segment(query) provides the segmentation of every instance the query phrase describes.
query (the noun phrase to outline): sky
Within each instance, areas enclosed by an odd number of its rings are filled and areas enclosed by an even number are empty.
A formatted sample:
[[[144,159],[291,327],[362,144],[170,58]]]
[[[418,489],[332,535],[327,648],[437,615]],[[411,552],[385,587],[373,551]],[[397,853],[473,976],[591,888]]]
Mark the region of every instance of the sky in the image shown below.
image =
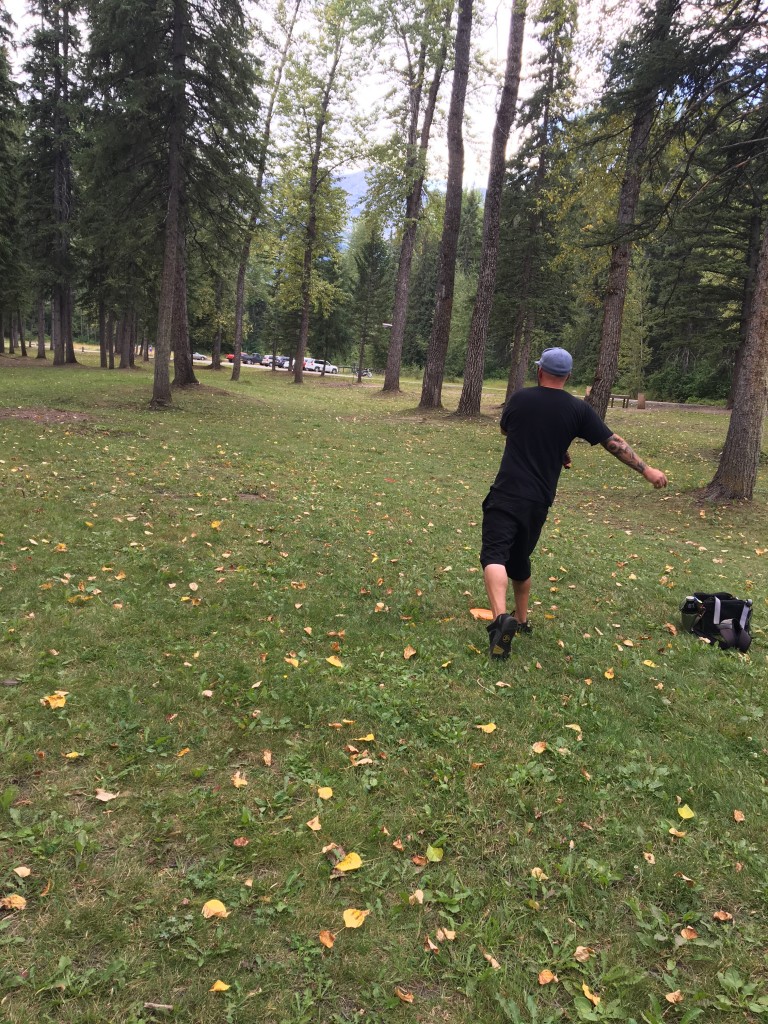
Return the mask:
[[[475,82],[468,89],[465,118],[465,168],[464,179],[465,187],[485,188],[493,128],[495,119],[498,82],[479,85]],[[485,12],[483,24],[473,28],[473,46],[483,52],[487,61],[497,68],[499,76],[503,75],[507,46],[511,9],[510,0],[490,0]],[[580,34],[585,43],[593,43],[612,20],[605,7],[612,0],[579,0]],[[443,126],[438,126],[430,152],[431,160],[430,177],[434,180],[445,179],[447,172],[447,152]],[[594,58],[582,53],[577,62],[580,96],[583,102],[593,92],[599,79]],[[27,0],[5,0],[6,7],[19,28],[26,30],[31,23],[26,11]],[[528,33],[524,48],[520,96],[526,98],[526,71],[535,48],[530,37],[532,18],[529,13],[527,24]],[[359,92],[366,104],[376,98],[376,85],[372,82],[362,82]],[[446,82],[442,95],[442,109],[447,112],[450,83]],[[514,132],[509,147],[515,147]],[[17,39],[22,33],[17,29]],[[17,54],[16,63],[22,58]]]

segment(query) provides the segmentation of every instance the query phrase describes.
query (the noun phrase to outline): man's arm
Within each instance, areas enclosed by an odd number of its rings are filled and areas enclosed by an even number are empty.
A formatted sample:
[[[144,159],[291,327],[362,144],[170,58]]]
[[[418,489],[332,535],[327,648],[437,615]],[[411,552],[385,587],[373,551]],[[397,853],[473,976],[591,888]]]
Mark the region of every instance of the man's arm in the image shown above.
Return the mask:
[[[627,442],[614,432],[606,441],[602,442],[604,448],[622,462],[642,475],[657,489],[666,487],[668,482],[666,475],[661,471],[649,466],[638,456]]]

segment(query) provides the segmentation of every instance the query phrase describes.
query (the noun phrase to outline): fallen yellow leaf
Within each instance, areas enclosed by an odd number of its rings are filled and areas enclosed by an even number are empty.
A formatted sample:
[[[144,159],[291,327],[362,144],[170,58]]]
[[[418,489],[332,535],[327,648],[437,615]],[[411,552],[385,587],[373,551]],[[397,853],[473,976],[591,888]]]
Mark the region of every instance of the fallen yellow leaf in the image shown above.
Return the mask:
[[[491,967],[495,970],[500,970],[501,965],[492,955],[481,949],[482,954],[485,959],[490,963]]]
[[[21,865],[13,869],[13,872],[20,878],[24,878],[29,877],[31,873],[31,869],[26,866]]]
[[[401,988],[400,986],[396,986],[394,990],[394,994],[398,997],[397,998],[406,1003],[412,1003],[414,1000],[414,995]]]
[[[328,800],[332,798],[333,794],[333,789],[330,787],[319,787],[317,791],[317,795],[320,799],[324,800]]]
[[[230,915],[222,901],[215,899],[210,899],[202,907],[202,916],[207,919],[212,918],[225,918]]]
[[[481,731],[486,734],[492,733],[497,729],[497,725],[492,722],[489,723],[476,725],[475,728]]]
[[[740,823],[745,821],[745,815],[741,810],[735,809],[733,812],[733,817],[736,822]]]
[[[542,986],[558,981],[557,977],[550,969],[545,969],[540,972],[538,976],[538,983]]]
[[[265,766],[270,767],[273,761],[273,756],[271,750],[265,749],[262,755],[262,760]]]
[[[209,991],[214,992],[224,992],[229,990],[231,986],[227,984],[220,980],[216,980],[212,986],[210,987]]]
[[[102,802],[108,802],[114,799],[116,799],[119,794],[114,794],[98,787],[95,791],[94,795],[96,799]]]
[[[669,833],[677,838],[685,837],[687,833],[684,831],[680,831],[673,827],[672,826],[669,830],[668,829]]]
[[[436,932],[436,937],[439,942],[446,941],[454,941],[457,933],[453,930],[446,928],[438,928]]]
[[[335,667],[339,668],[343,667],[343,663],[337,656],[333,655],[325,659],[327,663]]]
[[[651,865],[655,865],[655,856],[650,852],[643,852],[643,856],[646,861]]]
[[[354,929],[361,927],[371,910],[362,910],[354,908],[348,908],[343,913],[343,917],[344,923],[347,928]]]
[[[321,830],[321,824],[318,816],[313,817],[313,818],[306,822],[306,826],[311,830],[316,832]]]
[[[52,709],[57,709],[63,707],[66,703],[66,696],[68,695],[68,691],[58,690],[52,694],[44,697],[39,700],[42,705]]]
[[[284,660],[286,663],[291,665],[296,668],[300,667],[299,666],[299,662],[298,658],[294,657],[285,657]]]
[[[605,678],[611,680],[614,678],[615,674],[614,670],[612,667],[605,670],[604,675]]]
[[[685,820],[691,819],[695,817],[695,812],[686,804],[678,807],[677,812],[680,817]]]
[[[719,910],[712,914],[714,920],[721,922],[728,922],[733,920],[733,915],[727,911]]]
[[[547,750],[547,743],[543,741],[538,741],[533,744],[531,748],[535,754],[540,754]]]
[[[531,877],[539,881],[543,881],[548,880],[548,877],[543,870],[539,867],[535,867],[530,870]]]
[[[364,736],[353,738],[357,743],[357,741],[366,742],[372,742],[375,740],[375,736],[372,732]]]
[[[413,658],[417,653],[415,649],[409,644],[404,650],[403,654],[403,658],[406,660]]]
[[[188,747],[184,747],[186,748],[182,748],[176,755],[178,759],[185,756],[190,752],[190,748]]]
[[[84,755],[76,751],[72,751],[62,755],[67,759],[73,760],[79,758]]]
[[[246,787],[248,783],[247,779],[243,773],[238,770],[232,775],[231,779],[232,785],[236,788],[241,788]]]
[[[408,899],[410,905],[423,905],[424,897],[424,892],[420,889],[416,889],[413,893],[409,895]]]
[[[11,910],[23,910],[26,908],[27,902],[25,898],[17,894],[13,893],[1,899],[0,900],[0,908]]]
[[[648,659],[647,659],[643,661],[643,665],[652,668],[656,668],[658,667],[652,660]]]
[[[211,528],[215,530],[219,530],[222,524],[222,520],[213,520],[210,524]]]
[[[595,1006],[599,1005],[600,1001],[600,997],[592,992],[587,984],[583,982],[582,988],[583,993],[587,999],[591,1001]]]
[[[480,608],[472,608],[468,610],[470,614],[475,620],[493,621],[494,618],[493,613],[490,609]]]
[[[665,994],[665,1000],[671,1004],[679,1004],[683,1002],[684,997],[679,989]]]
[[[345,872],[356,870],[362,866],[362,861],[359,855],[354,852],[349,853],[335,865],[335,870]]]
[[[323,929],[319,934],[319,942],[327,948],[332,948],[335,941],[335,937],[333,933],[326,929]]]
[[[698,934],[694,928],[689,926],[683,928],[680,933],[681,937],[687,941],[691,941],[697,938]]]
[[[591,947],[581,945],[576,947],[574,954],[574,959],[581,963],[587,962],[594,953],[594,949]]]

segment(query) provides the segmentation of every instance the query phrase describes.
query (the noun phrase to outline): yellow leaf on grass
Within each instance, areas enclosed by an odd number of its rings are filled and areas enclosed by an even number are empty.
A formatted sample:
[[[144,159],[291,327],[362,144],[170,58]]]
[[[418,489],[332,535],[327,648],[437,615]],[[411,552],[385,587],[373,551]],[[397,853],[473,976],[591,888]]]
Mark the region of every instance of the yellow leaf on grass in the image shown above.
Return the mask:
[[[116,799],[119,794],[115,794],[107,791],[101,788],[97,788],[94,794],[96,799],[102,802],[108,802],[112,800]]]
[[[688,926],[681,929],[680,935],[684,940],[688,941],[692,941],[698,938],[698,934],[694,928]]]
[[[652,661],[653,660],[647,659],[643,661],[643,665],[644,665],[651,668],[655,668],[659,667]]]
[[[0,900],[0,908],[11,910],[24,910],[27,905],[26,899],[18,894],[13,893],[1,899]]]
[[[548,880],[548,877],[543,870],[539,867],[535,867],[530,870],[531,877],[539,881],[543,881]]]
[[[695,812],[686,804],[678,807],[677,812],[680,817],[685,820],[691,819],[695,817]]]
[[[319,934],[318,938],[322,945],[329,949],[333,947],[335,940],[335,936],[330,930],[324,929]]]
[[[210,987],[209,991],[214,992],[225,992],[229,990],[231,986],[220,980],[216,980],[212,986]]]
[[[31,869],[26,866],[21,865],[13,869],[13,872],[20,878],[24,878],[28,877],[31,873]]]
[[[683,1002],[684,997],[680,989],[665,994],[665,1000],[671,1004],[679,1004]]]
[[[550,969],[545,969],[540,972],[538,976],[538,983],[542,986],[558,981],[557,977]]]
[[[406,660],[413,658],[417,653],[415,649],[411,645],[407,645],[403,652],[403,658]]]
[[[66,696],[68,695],[68,691],[58,690],[52,694],[44,697],[39,700],[42,705],[52,709],[57,709],[63,707],[66,703]]]
[[[230,915],[223,902],[217,899],[211,899],[204,904],[201,911],[204,918],[225,918]]]
[[[343,917],[344,923],[347,928],[354,929],[361,927],[371,910],[362,910],[354,908],[348,908],[343,913]]]
[[[670,834],[677,838],[685,837],[687,833],[684,831],[680,831],[673,827],[668,830]]]
[[[423,905],[424,897],[424,892],[420,889],[416,889],[413,893],[409,895],[408,899],[410,905]]]
[[[423,947],[426,951],[435,953],[439,953],[439,947],[436,943],[435,944],[429,935],[430,934],[426,934],[424,940]]]
[[[426,849],[426,856],[428,861],[432,863],[438,863],[442,861],[444,855],[444,851],[442,848],[438,848],[428,845]]]
[[[232,775],[231,779],[232,785],[236,788],[241,788],[246,787],[248,783],[247,779],[243,773],[238,770]]]
[[[185,756],[190,752],[190,748],[188,747],[184,747],[176,754],[177,758],[181,758]]]
[[[268,767],[272,766],[273,760],[273,756],[271,750],[265,749],[262,754],[262,760],[264,765]]]
[[[497,729],[497,725],[492,722],[489,723],[476,725],[475,728],[487,734],[493,733]]]
[[[199,584],[196,582],[189,582],[188,587],[192,592],[196,592],[199,588]]]
[[[713,919],[723,923],[733,921],[733,914],[723,910],[719,910],[713,913]]]
[[[655,865],[655,856],[650,852],[643,852],[643,856],[646,861],[651,865]]]
[[[745,821],[745,815],[741,810],[735,809],[733,813],[734,822],[735,821],[740,823]]]
[[[547,743],[543,741],[539,741],[531,745],[533,746],[531,748],[535,754],[540,754],[547,750]]]
[[[337,656],[333,655],[325,659],[327,663],[335,667],[339,668],[343,667],[343,663]]]
[[[605,670],[604,675],[605,678],[611,680],[614,678],[615,674],[614,670],[612,667]]]
[[[335,870],[343,872],[347,872],[359,869],[362,865],[362,861],[359,855],[354,852],[349,853],[335,865]]]
[[[588,1000],[592,1002],[595,1006],[599,1005],[600,1001],[600,997],[592,992],[587,984],[583,982],[582,988],[583,993]]]
[[[364,736],[353,738],[355,741],[368,742],[372,742],[375,740],[375,736],[372,732]]]
[[[493,621],[494,618],[493,613],[490,609],[480,608],[471,608],[469,611],[471,616],[476,620]]]
[[[299,662],[298,658],[294,657],[285,657],[284,660],[286,663],[291,665],[296,668],[300,667],[299,666]]]
[[[222,520],[214,520],[210,522],[210,527],[215,530],[219,530],[222,524]]]
[[[395,986],[394,993],[397,997],[397,998],[406,1003],[413,1003],[414,999],[414,995],[399,986]]]
[[[576,723],[572,723],[564,726],[568,729],[578,733],[582,732],[581,726]]]
[[[316,832],[321,830],[321,824],[318,816],[313,817],[313,818],[306,822],[306,826],[311,830]]]
[[[436,931],[436,937],[439,942],[448,941],[454,941],[456,937],[456,931],[446,928],[438,928]]]
[[[501,966],[499,962],[492,955],[485,951],[481,949],[482,955],[489,963],[494,970],[500,970]]]
[[[83,756],[82,753],[76,751],[72,751],[62,755],[67,759],[74,760]]]
[[[333,789],[330,787],[319,787],[317,791],[317,795],[320,799],[324,800],[328,800],[332,798],[333,794]]]
[[[581,963],[587,962],[594,953],[594,949],[591,947],[581,945],[576,947],[574,954],[574,959]]]

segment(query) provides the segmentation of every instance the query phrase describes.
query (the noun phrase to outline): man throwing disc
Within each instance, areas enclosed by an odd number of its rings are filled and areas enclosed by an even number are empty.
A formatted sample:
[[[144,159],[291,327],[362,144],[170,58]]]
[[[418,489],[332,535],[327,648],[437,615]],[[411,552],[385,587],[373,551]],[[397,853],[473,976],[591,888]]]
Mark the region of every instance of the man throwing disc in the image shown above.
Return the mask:
[[[588,404],[563,389],[574,367],[572,357],[564,348],[547,348],[536,363],[538,386],[515,391],[505,406],[499,423],[506,442],[499,472],[483,504],[482,545],[480,560],[483,567],[485,585],[494,618],[488,627],[491,658],[507,658],[515,632],[532,632],[528,620],[528,607],[531,584],[531,557],[555,495],[561,468],[570,468],[569,444],[578,436],[593,445],[599,443],[620,461],[639,473],[657,489],[667,486],[667,476],[662,472],[646,464],[620,436],[612,432]],[[514,596],[514,614],[507,613],[507,588],[511,578]]]

